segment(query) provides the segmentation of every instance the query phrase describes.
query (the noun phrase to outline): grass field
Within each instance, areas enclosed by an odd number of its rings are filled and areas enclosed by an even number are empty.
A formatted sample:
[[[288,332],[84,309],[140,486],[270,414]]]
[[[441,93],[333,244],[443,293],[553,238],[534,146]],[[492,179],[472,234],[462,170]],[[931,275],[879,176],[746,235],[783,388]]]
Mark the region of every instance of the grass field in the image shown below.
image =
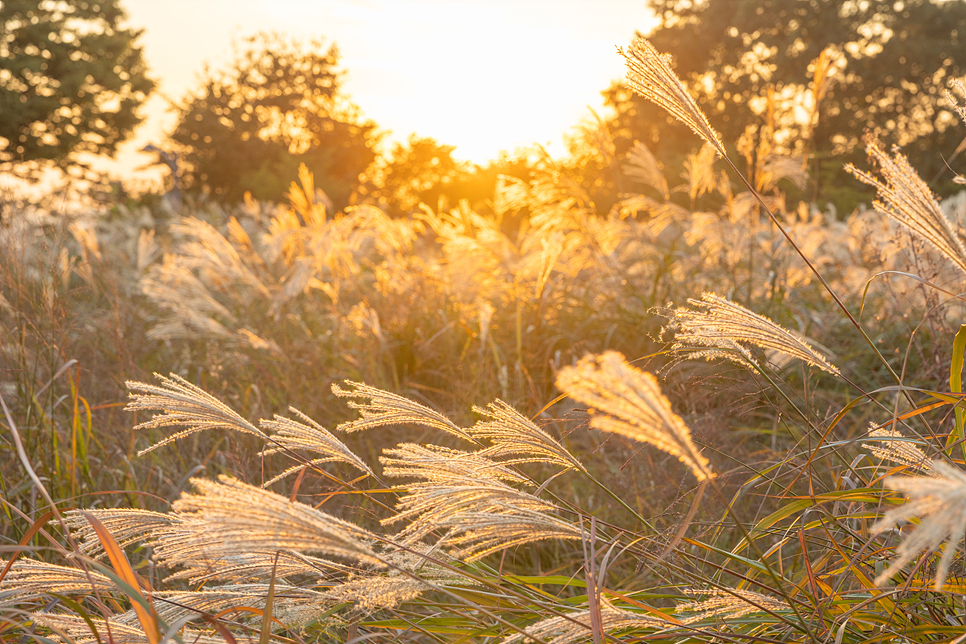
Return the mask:
[[[665,176],[652,152],[639,143],[622,165],[631,192],[604,218],[584,191],[545,158],[530,182],[503,177],[490,204],[395,219],[369,205],[328,213],[304,170],[284,206],[249,201],[236,209],[191,204],[176,216],[125,210],[70,220],[22,207],[0,227],[0,388],[4,440],[0,444],[0,633],[5,641],[148,642],[270,641],[581,642],[960,642],[964,631],[962,540],[966,531],[966,415],[962,408],[966,198],[939,203],[905,158],[868,140],[869,168],[849,171],[878,190],[879,202],[840,220],[786,199],[782,189],[805,180],[802,161],[774,152],[766,136],[742,170],[659,54],[643,39],[627,52],[630,85],[691,127],[704,145],[689,160],[684,184]],[[703,208],[681,206],[678,192]]]

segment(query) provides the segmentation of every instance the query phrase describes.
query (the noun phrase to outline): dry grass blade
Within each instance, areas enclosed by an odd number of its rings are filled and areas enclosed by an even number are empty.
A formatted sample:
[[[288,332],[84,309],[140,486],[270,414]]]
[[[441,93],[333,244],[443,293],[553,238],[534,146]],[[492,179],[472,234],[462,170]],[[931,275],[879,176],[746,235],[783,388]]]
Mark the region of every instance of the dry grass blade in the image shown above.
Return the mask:
[[[908,466],[928,474],[934,473],[933,466],[927,455],[899,431],[885,428],[876,428],[874,424],[870,431],[868,439],[877,442],[871,444],[865,443],[861,445],[878,458],[894,463]]]
[[[648,40],[639,37],[632,45],[630,51],[618,50],[626,60],[628,69],[627,80],[630,87],[647,99],[652,101],[669,112],[678,120],[689,127],[715,149],[722,157],[726,156],[724,147],[718,134],[713,128],[670,66],[671,55],[659,53]]]
[[[920,522],[899,546],[896,550],[897,558],[875,580],[876,585],[882,585],[922,551],[934,551],[945,541],[945,549],[937,568],[934,589],[941,591],[956,551],[966,532],[966,473],[955,467],[940,461],[931,461],[930,468],[932,475],[912,477],[888,477],[884,483],[885,487],[903,491],[909,499],[906,504],[890,511],[871,529],[874,535],[882,534],[904,521],[919,517]]]
[[[61,566],[45,562],[21,558],[14,563],[0,585],[0,607],[41,598],[53,593],[69,595],[76,594],[89,594],[93,592],[92,582],[101,593],[116,590],[114,582],[109,578],[94,571],[85,571],[79,568]]]
[[[297,409],[290,407],[290,411],[300,417],[304,423],[277,415],[271,420],[260,420],[262,429],[275,431],[271,438],[274,446],[266,448],[262,453],[267,455],[289,450],[298,451],[302,450],[322,454],[321,458],[312,459],[311,464],[317,464],[331,462],[342,462],[347,463],[372,476],[373,473],[366,463],[357,456],[327,430]],[[264,484],[265,487],[301,469],[304,465],[300,464],[290,468],[273,479]]]
[[[676,457],[689,468],[700,482],[712,477],[710,463],[699,452],[691,440],[690,431],[681,418],[671,410],[670,402],[661,392],[655,377],[628,365],[623,355],[616,352],[607,352],[601,355],[584,357],[576,366],[562,369],[557,378],[557,387],[576,401],[592,406],[590,426],[600,430],[615,433],[653,445]]]
[[[501,644],[515,644],[534,641],[538,639],[551,644],[571,644],[589,639],[591,635],[591,614],[589,609],[570,613],[565,616],[556,616],[539,621],[526,628],[524,632],[511,635],[503,640]],[[633,629],[657,629],[666,627],[667,623],[648,616],[617,608],[604,602],[600,608],[601,628],[607,634],[618,631]]]
[[[802,338],[768,319],[713,293],[704,293],[701,300],[688,299],[693,309],[681,308],[665,313],[672,320],[668,328],[675,330],[675,342],[672,349],[703,348],[702,357],[723,357],[736,360],[735,351],[750,360],[747,352],[741,350],[740,343],[746,343],[798,359],[832,374],[839,376],[841,372]]]
[[[219,483],[198,479],[191,480],[201,493],[184,495],[173,505],[178,514],[204,522],[204,532],[196,536],[192,544],[200,548],[210,556],[255,552],[270,553],[281,550],[290,550],[321,553],[379,566],[384,565],[367,544],[375,537],[371,533],[353,524],[331,516],[301,503],[291,501],[284,497],[226,476],[220,476]]]
[[[93,515],[81,511],[90,523],[97,535],[116,575],[129,587],[125,590],[131,600],[134,613],[150,644],[158,644],[161,637],[158,621],[149,595],[146,602],[137,576],[131,567],[126,555],[107,528]]]
[[[878,197],[874,204],[875,208],[887,214],[904,227],[933,246],[944,256],[966,273],[966,251],[957,231],[943,212],[935,195],[912,167],[905,156],[895,151],[891,156],[881,149],[877,141],[869,138],[866,145],[866,151],[871,160],[878,166],[881,179],[869,173],[859,170],[850,164],[845,168],[863,182],[876,188]]]
[[[676,613],[690,612],[692,615],[682,619],[682,623],[689,624],[712,618],[728,618],[732,619],[758,612],[774,612],[791,610],[786,603],[764,595],[743,589],[731,588],[727,589],[712,589],[698,593],[712,596],[708,599],[680,604],[674,609]]]
[[[468,441],[472,440],[463,429],[458,427],[442,414],[401,396],[361,383],[346,381],[346,384],[355,388],[351,390],[343,389],[335,384],[331,385],[334,395],[345,398],[368,398],[372,402],[364,403],[349,401],[349,406],[360,411],[363,418],[338,425],[338,431],[353,432],[389,425],[403,425],[408,424],[429,427],[454,435]]]
[[[139,424],[133,429],[163,428],[173,426],[184,426],[184,429],[139,452],[139,456],[191,434],[210,429],[227,429],[255,435],[263,439],[267,438],[265,434],[226,405],[200,388],[173,374],[168,377],[154,374],[162,385],[158,386],[132,381],[126,381],[127,388],[132,391],[126,411],[150,410],[163,412],[153,416],[150,420]]]
[[[543,462],[559,465],[565,468],[580,471],[586,471],[584,467],[571,453],[552,437],[509,405],[497,399],[485,408],[473,407],[474,412],[493,419],[485,422],[479,422],[467,430],[470,435],[477,439],[493,441],[493,445],[482,452],[485,456],[493,458],[510,457],[509,463]]]

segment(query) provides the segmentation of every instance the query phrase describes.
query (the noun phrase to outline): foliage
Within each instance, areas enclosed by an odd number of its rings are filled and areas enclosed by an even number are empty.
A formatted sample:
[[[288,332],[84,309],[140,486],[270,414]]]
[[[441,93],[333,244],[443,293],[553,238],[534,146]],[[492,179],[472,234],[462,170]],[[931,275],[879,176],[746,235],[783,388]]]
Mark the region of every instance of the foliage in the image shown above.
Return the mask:
[[[198,88],[178,105],[178,121],[171,138],[184,147],[187,166],[184,179],[188,189],[208,188],[218,199],[237,203],[247,191],[257,199],[281,200],[299,164],[305,164],[315,176],[317,184],[340,208],[346,206],[362,172],[373,160],[374,124],[360,120],[359,114],[340,91],[342,73],[337,69],[339,54],[334,45],[325,50],[320,41],[305,43],[276,34],[261,34],[245,39],[226,69],[206,72]]]
[[[421,202],[437,208],[442,198],[447,206],[459,201],[453,198],[458,192],[457,183],[471,172],[451,156],[456,146],[443,145],[430,138],[419,138],[415,134],[410,136],[406,144],[396,142],[392,150],[382,162],[367,172],[367,194],[391,214],[398,216],[417,212]]]
[[[125,16],[118,0],[70,1],[7,0],[0,4],[0,115],[0,168],[38,161],[52,161],[63,167],[78,164],[77,153],[113,154],[141,120],[136,111],[155,86],[147,76],[141,47],[136,43],[141,31],[122,27]]]
[[[650,4],[662,21],[649,37],[657,48],[673,55],[677,73],[685,79],[699,106],[716,122],[726,140],[735,141],[751,126],[756,137],[773,117],[773,129],[782,132],[782,146],[799,145],[786,151],[802,154],[811,146],[813,179],[822,180],[813,193],[819,201],[837,193],[848,180],[839,170],[845,162],[861,159],[861,135],[866,130],[904,147],[928,179],[938,176],[944,168],[938,150],[948,159],[961,139],[945,133],[956,121],[951,111],[939,99],[948,80],[966,74],[960,26],[966,21],[966,4],[928,0],[858,2],[781,0],[709,0],[702,2],[652,0]],[[636,139],[683,155],[681,126],[671,126],[659,108],[615,85],[606,92],[607,101],[619,112],[615,122],[622,151]],[[853,208],[854,198],[836,200],[839,207]],[[822,72],[821,87],[815,85],[816,71]],[[948,195],[948,181],[936,186]]]

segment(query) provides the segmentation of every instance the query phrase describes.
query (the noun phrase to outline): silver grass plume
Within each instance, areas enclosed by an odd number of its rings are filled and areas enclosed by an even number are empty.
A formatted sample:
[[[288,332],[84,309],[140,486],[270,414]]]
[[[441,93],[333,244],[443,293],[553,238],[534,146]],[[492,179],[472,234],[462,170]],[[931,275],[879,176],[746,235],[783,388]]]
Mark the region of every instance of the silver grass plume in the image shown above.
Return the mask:
[[[262,420],[258,423],[264,429],[273,431],[271,438],[273,446],[265,449],[262,454],[267,455],[289,450],[314,452],[323,456],[310,460],[309,464],[318,464],[330,462],[345,462],[372,476],[374,475],[369,466],[327,430],[297,409],[290,407],[289,411],[302,419],[304,423],[277,415],[271,420]],[[304,464],[298,464],[288,469],[263,485],[265,487],[303,468]]]
[[[106,642],[113,644],[148,644],[149,640],[139,625],[126,624],[112,618],[109,622],[98,618],[90,618],[90,625],[84,617],[74,614],[44,613],[32,613],[31,620],[50,629],[55,629],[56,639],[67,644],[100,644]],[[193,644],[225,644],[225,640],[213,631],[206,631],[184,628],[180,633],[181,640]],[[254,644],[259,640],[250,638],[234,632],[233,636],[238,644]],[[96,629],[96,634],[91,631],[91,625]],[[63,633],[66,637],[59,635]]]
[[[472,440],[463,429],[459,428],[443,415],[429,408],[401,396],[361,383],[344,381],[354,389],[343,389],[336,384],[332,385],[333,394],[343,398],[368,398],[371,402],[365,403],[351,401],[347,403],[349,407],[360,411],[362,418],[340,424],[337,429],[349,433],[389,425],[402,425],[406,424],[430,427],[456,436],[465,440]]]
[[[869,138],[866,143],[866,153],[879,168],[880,178],[856,168],[850,164],[845,169],[862,182],[877,188],[878,199],[873,204],[876,209],[888,215],[917,236],[928,242],[944,256],[958,266],[961,271],[966,272],[966,250],[953,225],[944,214],[935,195],[912,167],[905,156],[894,150],[892,157],[883,151],[876,140]]]
[[[489,440],[494,444],[481,453],[491,458],[511,458],[501,462],[508,463],[544,462],[579,471],[586,471],[582,464],[561,444],[508,404],[497,399],[485,408],[474,407],[473,411],[492,420],[479,422],[467,430],[470,435],[479,440]]]
[[[366,543],[374,540],[374,535],[354,524],[331,516],[302,503],[291,501],[287,498],[223,475],[218,483],[201,479],[192,479],[192,483],[198,488],[199,494],[185,493],[173,506],[178,514],[204,522],[205,530],[190,543],[201,548],[210,555],[288,550],[323,553],[377,566],[384,565]]]
[[[352,575],[345,582],[330,588],[323,593],[326,598],[334,603],[353,603],[355,609],[367,613],[382,609],[392,609],[404,602],[410,601],[437,586],[475,586],[479,583],[471,578],[429,560],[443,560],[451,564],[457,563],[435,547],[420,543],[413,543],[409,551],[388,549],[379,554],[390,567],[386,572],[368,571]]]
[[[366,576],[350,580],[324,591],[324,597],[333,604],[342,603],[352,603],[357,610],[367,613],[382,609],[393,609],[402,603],[414,600],[427,591],[432,589],[431,585],[419,578],[415,578],[400,574],[393,574],[384,576]]]
[[[46,597],[51,593],[68,595],[92,593],[96,587],[97,592],[109,592],[117,590],[116,584],[109,578],[93,570],[86,572],[79,568],[62,566],[30,559],[20,558],[13,564],[0,584],[0,607]],[[0,568],[6,565],[1,559]]]
[[[421,481],[397,486],[398,490],[406,490],[397,505],[397,514],[382,521],[383,525],[405,520],[411,521],[397,537],[406,543],[413,543],[435,530],[449,531],[443,542],[459,549],[458,555],[471,562],[500,549],[546,539],[581,539],[581,529],[552,514],[559,508],[553,504],[503,482],[523,483],[523,478],[505,466],[478,453],[462,452],[434,446],[404,444],[387,450],[381,460],[385,466],[384,473],[388,476],[414,477]]]
[[[160,568],[178,570],[166,579],[188,579],[192,584],[217,578],[234,581],[268,579],[274,574],[280,577],[295,575],[315,577],[326,577],[335,573],[346,573],[355,570],[342,564],[296,552],[281,552],[276,563],[275,552],[228,552],[218,549],[207,548],[208,525],[198,518],[171,513],[165,514],[135,509],[94,509],[86,511],[102,522],[121,547],[143,543],[153,548],[153,559]],[[65,519],[83,554],[98,558],[105,556],[101,543],[84,514],[78,511],[70,511],[65,514]]]
[[[166,623],[170,624],[186,616],[206,612],[212,615],[234,607],[249,607],[264,610],[270,587],[268,583],[251,584],[233,584],[229,586],[204,588],[198,591],[167,591],[155,592],[152,596],[158,617]],[[326,603],[324,593],[276,581],[274,588],[273,617],[288,627],[299,627],[305,624],[306,617],[318,616],[324,609]],[[139,620],[133,610],[117,617],[117,622],[136,626]],[[261,616],[248,618],[260,620]]]
[[[161,384],[157,386],[134,381],[126,381],[126,387],[133,392],[129,394],[131,400],[126,407],[127,411],[151,410],[163,412],[153,416],[150,420],[136,425],[134,429],[162,428],[181,425],[184,429],[139,452],[139,456],[191,434],[210,429],[229,429],[254,435],[262,439],[267,439],[265,434],[226,405],[202,389],[173,374],[168,377],[154,374]]]
[[[873,443],[863,443],[862,447],[867,449],[878,458],[894,463],[908,466],[928,474],[933,472],[933,465],[928,456],[909,439],[896,429],[878,428],[873,424],[870,430],[868,439],[877,442]]]
[[[675,613],[681,613],[688,612],[693,614],[681,620],[685,624],[690,624],[712,618],[728,618],[732,619],[758,612],[775,612],[789,610],[789,606],[784,602],[765,595],[744,589],[730,588],[696,591],[695,594],[710,595],[709,599],[699,601],[683,603],[676,606]]]
[[[493,460],[481,452],[470,452],[434,445],[423,445],[411,443],[402,443],[391,449],[384,450],[385,456],[380,457],[386,476],[395,478],[412,477],[431,482],[446,484],[465,480],[474,476],[521,484],[529,483],[528,479],[516,472],[505,464]]]
[[[569,613],[565,616],[556,616],[544,619],[529,626],[521,633],[516,633],[503,639],[501,644],[515,644],[540,640],[549,644],[571,644],[592,639],[591,613],[589,609]],[[632,629],[660,629],[668,626],[668,622],[663,622],[655,618],[615,607],[604,601],[600,607],[601,629],[605,634]]]
[[[719,136],[671,68],[671,55],[659,53],[646,38],[637,38],[628,52],[619,48],[619,53],[625,58],[628,69],[627,78],[628,84],[634,91],[668,111],[678,120],[689,127],[717,151],[722,157],[726,156],[724,147]]]
[[[197,557],[181,562],[183,569],[166,577],[166,581],[186,579],[192,584],[216,580],[229,581],[239,583],[246,582],[267,581],[274,575],[278,578],[287,578],[295,576],[317,580],[325,580],[337,573],[343,573],[352,569],[348,566],[331,561],[291,551],[278,552],[277,560],[274,553],[237,553],[210,558]],[[176,562],[165,561],[164,564],[172,564]]]
[[[798,359],[834,375],[840,375],[840,371],[801,337],[768,319],[713,293],[703,293],[701,300],[689,299],[688,303],[694,308],[681,308],[665,313],[670,319],[669,329],[675,330],[675,342],[671,348],[676,349],[700,347],[707,349],[697,355],[704,357],[723,357],[735,360],[735,351],[751,362],[751,357],[740,343],[746,343]]]
[[[577,401],[591,406],[591,427],[604,431],[615,433],[653,445],[677,458],[690,469],[699,482],[713,477],[710,463],[699,452],[691,440],[690,431],[681,418],[672,411],[669,401],[662,393],[655,377],[628,365],[623,355],[610,351],[599,355],[585,357],[574,367],[566,367],[559,372],[556,383],[559,389]]]
[[[667,200],[670,196],[667,181],[656,159],[647,146],[638,140],[627,153],[626,164],[622,166],[623,173],[630,178],[655,188]]]
[[[941,591],[955,553],[966,532],[966,473],[959,469],[942,461],[935,460],[930,463],[931,476],[902,477],[892,476],[884,480],[885,487],[904,492],[908,499],[904,505],[889,511],[872,529],[872,535],[881,534],[897,526],[900,522],[919,517],[920,522],[896,549],[897,558],[875,580],[876,585],[882,585],[922,551],[934,551],[945,541],[945,548],[937,569],[934,590]]]
[[[966,106],[959,105],[958,101],[950,90],[946,90],[945,95],[950,104],[951,104],[962,120],[965,125],[966,123]],[[961,80],[954,80],[952,83],[958,90],[960,94],[966,97],[966,87]],[[961,150],[963,146],[962,142],[957,148]]]
[[[173,514],[166,514],[140,509],[108,509],[102,508],[83,511],[72,510],[65,512],[65,520],[73,536],[79,543],[80,553],[99,559],[104,556],[102,543],[90,524],[85,514],[92,515],[104,524],[121,548],[131,545],[156,539],[165,532],[178,531],[184,526],[185,520]]]

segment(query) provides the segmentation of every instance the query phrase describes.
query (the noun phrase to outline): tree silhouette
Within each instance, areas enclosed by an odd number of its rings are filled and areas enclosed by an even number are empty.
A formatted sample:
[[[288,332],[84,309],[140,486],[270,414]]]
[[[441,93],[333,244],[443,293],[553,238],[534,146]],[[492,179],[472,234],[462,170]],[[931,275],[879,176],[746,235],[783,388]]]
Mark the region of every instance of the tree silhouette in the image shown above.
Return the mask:
[[[37,169],[37,161],[52,161],[61,167],[78,166],[77,153],[112,154],[140,121],[137,110],[155,86],[147,76],[141,48],[136,43],[141,31],[120,27],[125,17],[118,0],[78,1],[3,0],[0,4],[0,168],[18,166],[28,173]]]
[[[649,0],[663,23],[648,37],[658,50],[673,54],[675,69],[728,143],[734,142],[751,125],[759,128],[766,118],[769,91],[779,123],[793,141],[803,134],[811,136],[812,174],[823,178],[831,195],[837,188],[830,183],[853,183],[839,170],[847,158],[861,158],[861,139],[866,130],[904,147],[926,176],[932,177],[943,165],[938,151],[950,155],[962,138],[946,137],[946,129],[956,123],[953,114],[943,107],[942,93],[949,80],[966,72],[962,28],[966,21],[966,3],[925,0],[864,0],[858,3],[835,0]],[[604,94],[617,111],[614,127],[625,149],[637,138],[664,155],[679,156],[692,140],[678,127],[669,127],[665,113],[616,85]],[[831,68],[830,82],[819,106],[813,131],[802,120],[803,97],[814,73],[811,65],[827,47]]]
[[[217,72],[206,70],[200,87],[180,102],[177,125],[171,137],[181,146],[187,167],[183,178],[186,189],[208,189],[221,200],[238,201],[249,190],[255,198],[281,200],[302,162],[315,176],[316,185],[327,193],[338,208],[347,204],[359,176],[376,156],[372,149],[374,124],[361,121],[357,109],[339,92],[343,73],[337,69],[339,55],[335,45],[325,50],[319,40],[307,44],[275,34],[259,34],[244,40],[228,68]]]

